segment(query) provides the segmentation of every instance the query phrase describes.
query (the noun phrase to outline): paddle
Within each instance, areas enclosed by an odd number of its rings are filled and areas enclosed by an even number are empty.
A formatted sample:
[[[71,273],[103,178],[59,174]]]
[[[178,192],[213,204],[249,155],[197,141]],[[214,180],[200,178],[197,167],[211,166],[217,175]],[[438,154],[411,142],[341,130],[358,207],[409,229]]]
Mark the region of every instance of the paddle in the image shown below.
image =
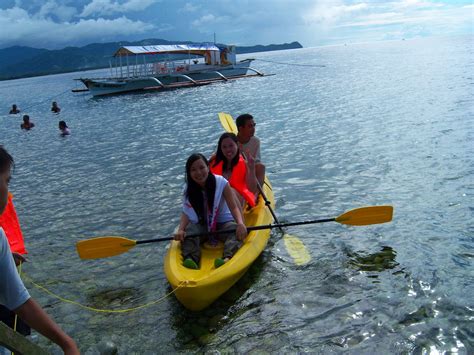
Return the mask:
[[[298,265],[303,265],[307,263],[311,260],[310,254],[303,242],[297,237],[286,233],[283,228],[279,228],[284,235],[283,236],[285,247],[289,255],[293,258],[294,262]],[[228,113],[220,112],[218,115],[220,122],[222,126],[227,132],[231,132],[237,135],[238,133],[238,128],[232,116]],[[272,208],[262,189],[261,185],[257,181],[257,187],[265,202],[265,204],[268,208],[274,220],[278,224],[279,222],[275,213]]]
[[[231,115],[227,113],[221,112],[217,114],[219,115],[218,116],[222,126],[226,132],[228,132],[233,133],[237,135],[238,131],[238,129]]]
[[[256,230],[279,228],[310,224],[314,224],[330,222],[335,222],[348,225],[358,226],[385,223],[392,220],[393,210],[393,206],[370,206],[351,210],[335,218],[330,218],[297,222],[272,224],[267,225],[253,226],[247,228],[248,232]],[[149,243],[174,240],[174,237],[168,237],[137,241],[122,237],[114,236],[108,236],[104,237],[99,237],[80,241],[76,243],[76,249],[81,259],[93,259],[109,257],[124,253],[139,244],[145,244]],[[233,232],[233,230],[222,231],[203,234],[189,234],[185,238],[207,235]]]

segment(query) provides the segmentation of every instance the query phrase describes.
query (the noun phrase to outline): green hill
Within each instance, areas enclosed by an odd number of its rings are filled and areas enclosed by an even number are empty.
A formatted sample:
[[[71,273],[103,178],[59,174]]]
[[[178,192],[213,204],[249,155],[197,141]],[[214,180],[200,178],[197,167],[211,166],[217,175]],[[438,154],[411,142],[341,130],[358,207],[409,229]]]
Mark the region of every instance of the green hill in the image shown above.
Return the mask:
[[[172,42],[161,39],[147,39],[142,41],[132,42],[123,42],[97,43],[91,44],[81,47],[68,47],[58,50],[50,50],[16,46],[3,49],[0,49],[0,80],[12,79],[26,77],[103,68],[108,67],[113,54],[119,47],[128,45],[177,44],[175,43],[186,44],[194,43],[187,41]],[[262,45],[235,48],[238,54],[266,51],[302,48],[300,42],[291,42],[293,43]]]

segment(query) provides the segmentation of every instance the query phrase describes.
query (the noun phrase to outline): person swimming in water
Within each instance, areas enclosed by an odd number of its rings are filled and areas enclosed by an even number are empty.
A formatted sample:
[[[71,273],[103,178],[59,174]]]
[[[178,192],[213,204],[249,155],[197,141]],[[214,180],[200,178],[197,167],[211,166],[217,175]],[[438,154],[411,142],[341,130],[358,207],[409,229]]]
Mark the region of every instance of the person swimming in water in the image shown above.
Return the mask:
[[[60,132],[61,136],[63,136],[70,135],[71,134],[70,130],[65,121],[59,121],[58,127],[59,127]]]
[[[13,104],[11,110],[10,109],[9,114],[16,114],[20,113],[20,110],[18,109],[16,104]]]
[[[52,111],[54,113],[60,113],[61,110],[57,103],[58,102],[53,101],[55,102],[52,102],[51,112]]]
[[[35,124],[34,123],[30,121],[30,119],[29,115],[24,115],[23,118],[23,123],[21,125],[21,129],[28,130],[29,130],[35,126]]]

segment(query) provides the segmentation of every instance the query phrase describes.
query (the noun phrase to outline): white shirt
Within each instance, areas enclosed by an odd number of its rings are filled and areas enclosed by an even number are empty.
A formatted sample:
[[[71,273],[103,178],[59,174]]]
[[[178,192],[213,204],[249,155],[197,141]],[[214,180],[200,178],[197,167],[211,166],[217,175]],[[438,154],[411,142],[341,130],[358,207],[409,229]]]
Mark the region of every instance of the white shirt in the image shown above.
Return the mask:
[[[228,183],[228,181],[223,177],[219,175],[214,175],[216,179],[216,186],[214,198],[213,209],[212,213],[209,214],[208,221],[208,230],[210,231],[215,230],[215,224],[228,222],[234,220],[223,195],[223,192]],[[186,197],[183,206],[183,211],[188,217],[191,223],[196,224],[198,223],[198,219],[197,215],[195,211],[192,207],[188,199]]]
[[[260,141],[257,137],[253,136],[252,136],[247,143],[241,144],[243,143],[239,143],[239,146],[241,150],[245,155],[247,151],[247,149],[254,158],[256,163],[257,163],[261,162],[260,147]]]
[[[0,304],[5,305],[8,309],[13,310],[24,304],[30,297],[30,296],[21,279],[17,271],[13,257],[5,234],[2,228],[0,226]]]

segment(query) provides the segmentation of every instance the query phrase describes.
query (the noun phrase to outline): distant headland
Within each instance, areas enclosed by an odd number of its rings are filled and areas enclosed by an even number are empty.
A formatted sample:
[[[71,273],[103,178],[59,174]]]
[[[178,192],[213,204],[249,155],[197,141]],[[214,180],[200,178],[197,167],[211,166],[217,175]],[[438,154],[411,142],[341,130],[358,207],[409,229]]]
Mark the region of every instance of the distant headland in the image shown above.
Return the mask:
[[[82,47],[68,47],[58,50],[39,49],[35,48],[16,46],[0,49],[0,80],[4,80],[70,72],[96,69],[108,67],[111,56],[119,47],[136,45],[189,44],[194,43],[189,41],[177,41],[173,42],[161,39],[147,39],[142,41],[132,42],[121,42],[99,43],[90,44]],[[257,52],[304,48],[301,44],[295,41],[291,43],[249,46],[237,46],[236,50],[238,54]]]

